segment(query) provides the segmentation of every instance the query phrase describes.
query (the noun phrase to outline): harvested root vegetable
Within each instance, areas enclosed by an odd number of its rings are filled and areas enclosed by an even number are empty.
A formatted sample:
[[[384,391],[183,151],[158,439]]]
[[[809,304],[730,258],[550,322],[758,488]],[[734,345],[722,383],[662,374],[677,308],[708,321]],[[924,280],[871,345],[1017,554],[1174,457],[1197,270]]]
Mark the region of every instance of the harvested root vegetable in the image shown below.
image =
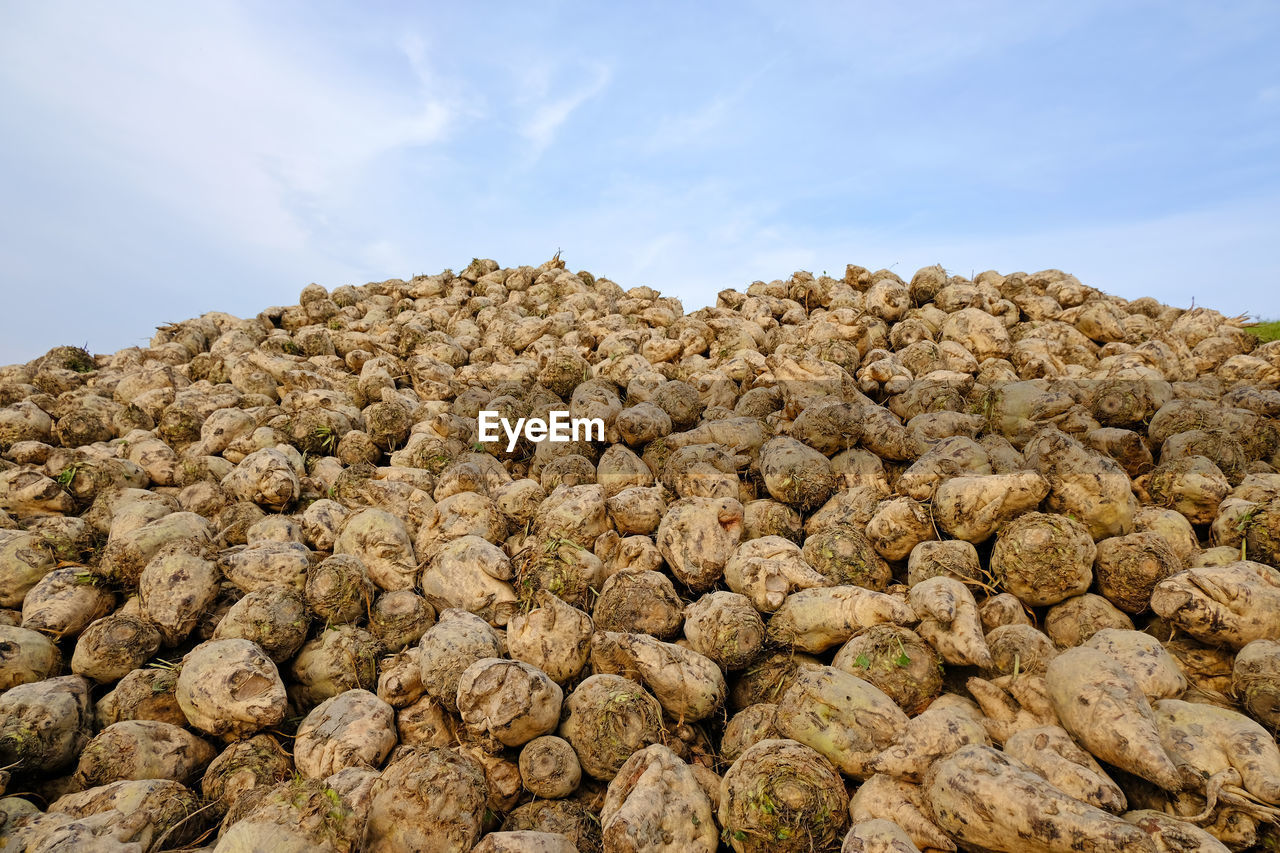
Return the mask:
[[[79,845],[99,844],[110,849],[145,849],[159,847],[162,840],[168,846],[189,844],[200,835],[203,825],[199,797],[184,785],[172,780],[121,781],[62,796],[50,804],[48,817],[72,820],[40,840],[56,849],[59,843],[69,844],[69,849],[79,849]],[[112,840],[121,846],[108,846]]]
[[[984,448],[970,436],[952,435],[940,439],[930,447],[901,474],[897,483],[897,491],[917,500],[929,501],[943,482],[953,478],[987,475],[991,473],[989,458]]]
[[[1124,667],[1104,652],[1088,647],[1077,647],[1065,651],[1050,663],[1046,675],[1049,697],[1062,725],[1081,745],[1098,758],[1170,791],[1179,791],[1183,785],[1182,776],[1162,745],[1154,713],[1140,686]]]
[[[1086,592],[1093,581],[1092,569],[1097,550],[1087,527],[1067,516],[1037,512],[1022,515],[1001,530],[992,549],[991,570],[1005,588],[1026,603],[1034,606],[1055,604],[1067,598]]]
[[[924,790],[921,786],[878,773],[861,784],[850,799],[849,808],[851,820],[856,824],[879,818],[891,820],[904,830],[913,843],[922,850],[931,849],[954,851],[957,847],[944,831],[935,824]]]
[[[1168,544],[1166,539],[1158,533],[1134,533],[1123,536],[1109,538],[1098,542],[1094,573],[1099,591],[1120,609],[1128,613],[1140,613],[1149,607],[1152,591],[1159,582],[1182,569],[1182,561]]]
[[[21,607],[28,592],[56,567],[56,558],[51,547],[43,538],[33,533],[14,530],[0,530],[0,607]]]
[[[384,590],[412,589],[415,585],[417,571],[413,545],[403,521],[385,510],[370,508],[348,516],[334,545],[334,555],[353,555],[362,561],[373,584]]]
[[[701,851],[712,853],[718,849],[719,835],[714,819],[712,801],[700,785],[691,767],[664,745],[654,744],[635,753],[625,762],[609,785],[600,814],[605,849],[619,853],[662,850]]]
[[[593,638],[590,658],[593,671],[600,673],[610,673],[634,679],[644,684],[652,691],[667,714],[679,720],[695,722],[711,715],[723,704],[727,691],[723,673],[713,660],[695,651],[673,644],[665,643],[647,635],[598,631]]]
[[[892,821],[883,819],[873,819],[854,824],[846,835],[841,847],[841,853],[919,853],[919,850],[904,830]]]
[[[660,489],[655,487],[633,487],[624,489],[606,500],[612,522],[619,533],[648,535],[656,531],[668,510]]]
[[[1015,734],[1026,729],[1059,724],[1058,716],[1052,705],[1044,678],[1039,675],[1020,673],[1016,677],[1009,675],[988,680],[976,677],[969,678],[965,685],[981,710],[981,721],[993,741],[1003,743]]]
[[[1065,600],[1051,607],[1045,617],[1044,630],[1060,649],[1082,644],[1100,630],[1108,628],[1131,630],[1134,626],[1132,620],[1105,598],[1091,593],[1085,593]]]
[[[1005,523],[1037,507],[1048,495],[1049,483],[1034,471],[1020,471],[1012,473],[953,477],[939,485],[933,499],[933,515],[938,524],[945,532],[958,539],[978,544],[988,539]]]
[[[811,510],[822,505],[836,488],[836,479],[829,460],[821,453],[793,438],[776,437],[765,443],[760,449],[759,468],[766,487],[773,498],[803,511]]]
[[[1213,521],[1223,500],[1231,490],[1231,484],[1214,463],[1203,456],[1189,456],[1162,462],[1148,476],[1146,487],[1155,505],[1174,509],[1194,524],[1208,524]]]
[[[941,660],[933,647],[915,632],[897,625],[881,624],[863,630],[842,646],[831,662],[832,666],[871,683],[888,695],[908,714],[915,714],[927,707],[943,690],[943,673]]]
[[[87,788],[124,780],[165,779],[186,783],[208,764],[217,753],[209,743],[180,727],[161,722],[132,720],[113,724],[104,729],[87,744],[81,754],[75,774],[76,782]]]
[[[856,778],[866,778],[873,773],[871,766],[878,755],[891,745],[907,721],[906,715],[892,699],[869,682],[832,667],[824,667],[817,670],[801,673],[778,702],[776,724],[781,735],[813,748],[834,764],[841,772]]]
[[[575,607],[588,608],[600,590],[605,574],[603,561],[591,551],[568,539],[556,539],[541,541],[535,539],[528,543],[516,554],[518,601],[527,601],[541,591],[549,592]],[[491,615],[485,610],[481,610],[493,623],[501,624],[516,608],[516,601],[506,601],[504,592],[491,598],[497,605]],[[485,592],[486,601],[491,599],[490,594]]]
[[[42,773],[61,770],[74,761],[88,743],[93,722],[88,681],[80,676],[65,676],[13,686],[0,695],[0,766],[21,772]]]
[[[983,627],[988,632],[994,631],[997,627],[1018,625],[1023,626],[1031,626],[1031,621],[1027,614],[1027,610],[1019,599],[1010,593],[1002,593],[987,597],[979,606],[979,613]]]
[[[473,534],[489,541],[500,541],[507,533],[506,521],[492,500],[482,494],[464,491],[449,496],[430,506],[419,525],[411,554],[402,552],[403,543],[397,537],[394,556],[396,565],[386,567],[398,573],[408,571],[401,588],[410,588],[412,584],[412,566],[415,553],[418,562],[428,562],[440,547],[455,539]],[[376,555],[361,554],[370,568],[370,576],[380,585],[373,563],[377,561]],[[370,539],[370,544],[378,544],[380,537]]]
[[[427,694],[440,702],[451,711],[457,711],[458,684],[464,671],[478,660],[500,656],[501,648],[498,635],[483,619],[461,610],[449,609],[440,613],[437,623],[424,634],[420,643],[418,656],[423,686]]]
[[[1235,657],[1233,676],[1233,692],[1250,716],[1272,729],[1280,728],[1280,642],[1262,639],[1254,641],[1243,647]]]
[[[1148,634],[1133,630],[1104,629],[1095,633],[1084,645],[1102,651],[1123,667],[1132,677],[1149,700],[1180,697],[1187,688],[1187,681],[1177,662],[1157,639]]]
[[[488,834],[472,849],[472,853],[578,853],[578,848],[566,837],[559,833],[525,831],[493,832]]]
[[[1214,849],[1192,823],[1235,850],[1276,841],[1272,743],[1258,736],[1279,724],[1280,342],[1263,343],[1222,313],[1109,296],[1062,272],[952,274],[938,265],[907,276],[859,267],[755,282],[695,312],[645,286],[628,289],[555,260],[512,269],[478,258],[459,271],[302,292],[297,303],[241,319],[218,311],[160,328],[149,345],[97,356],[69,346],[0,370],[0,790],[32,794],[0,801],[0,845],[17,849],[413,850],[836,849]],[[937,822],[930,774],[951,762],[976,795],[950,837]],[[534,438],[566,412],[604,424],[566,442]],[[202,782],[203,796],[171,779],[115,782],[67,795],[89,781],[154,773]],[[523,424],[513,442],[493,433],[492,414]]]
[[[164,644],[170,646],[179,644],[194,630],[203,612],[213,603],[219,592],[219,575],[215,564],[196,555],[179,552],[167,553],[163,552],[149,562],[139,578],[139,596],[144,617],[159,630]]]
[[[569,742],[555,735],[543,735],[527,742],[520,750],[519,763],[520,774],[524,787],[536,797],[544,799],[558,799],[572,794],[578,787],[581,781],[581,768],[577,755]]]
[[[913,586],[922,581],[939,576],[950,577],[963,582],[982,580],[982,568],[977,551],[973,544],[958,539],[921,542],[912,550],[908,560],[908,586]]]
[[[684,613],[684,636],[691,648],[714,661],[726,670],[741,669],[757,658],[763,648],[766,636],[766,625],[747,597],[731,592],[719,591],[706,594],[686,607]]]
[[[930,766],[937,760],[953,753],[962,746],[973,744],[989,745],[988,737],[981,723],[971,714],[952,708],[928,708],[909,720],[891,744],[871,761],[869,768],[873,773],[884,773],[894,778],[916,783],[923,782]]]
[[[1049,637],[1032,626],[1023,624],[1000,625],[986,634],[985,639],[991,654],[992,672],[1004,675],[1015,675],[1019,673],[1044,673],[1049,663],[1058,653],[1058,649]]]
[[[1207,831],[1192,823],[1161,812],[1148,809],[1126,812],[1123,817],[1150,835],[1160,853],[1227,853],[1229,848]]]
[[[780,607],[790,592],[799,589],[827,586],[830,581],[806,562],[799,547],[795,543],[781,537],[771,535],[745,542],[735,550],[724,566],[724,581],[733,592],[745,595],[761,613],[771,613]]]
[[[310,567],[310,550],[299,542],[287,541],[283,542],[264,542],[224,555],[220,567],[225,577],[247,594],[268,585],[285,585],[300,591],[304,591],[307,573]]]
[[[425,691],[421,677],[421,670],[419,657],[420,647],[415,646],[383,660],[380,665],[379,679],[376,695],[392,706],[398,708],[411,704],[421,697]]]
[[[801,515],[792,508],[771,499],[760,499],[747,502],[744,506],[744,529],[743,540],[748,541],[774,535],[800,543],[804,536],[804,529]]]
[[[922,582],[912,587],[907,601],[920,619],[917,632],[934,647],[945,662],[958,665],[971,665],[988,668],[992,665],[991,654],[984,637],[976,603],[971,592],[963,583],[948,577],[939,576]]]
[[[810,653],[820,652],[842,643],[866,628],[885,623],[904,625],[916,620],[916,614],[899,598],[853,585],[802,590],[788,596],[771,618],[768,627],[768,637],[772,642]]]
[[[162,643],[159,630],[147,620],[118,612],[91,623],[79,636],[71,661],[71,670],[102,683],[115,681],[139,667],[157,651]]]
[[[1199,548],[1199,542],[1190,521],[1174,510],[1161,507],[1143,506],[1135,517],[1135,532],[1148,532],[1160,535],[1178,558],[1185,565]]]
[[[597,536],[608,527],[604,486],[594,484],[576,486],[561,485],[555,488],[539,508],[534,527],[540,537],[546,539],[566,539],[588,549]]]
[[[368,691],[356,689],[344,692],[323,702],[309,713],[299,726],[294,743],[294,759],[298,772],[309,778],[322,779],[350,767],[364,766],[377,768],[397,742],[393,708]]]
[[[0,625],[0,690],[6,690],[18,685],[35,682],[51,677],[61,666],[61,655],[57,647],[44,635],[35,631],[10,625]],[[90,666],[87,673],[75,667],[73,657],[73,672],[90,676],[105,675],[102,668]],[[158,633],[151,629],[156,638],[156,644],[147,655],[158,647]],[[124,669],[121,675],[133,668],[131,666]],[[109,677],[102,677],[102,681],[113,680]],[[141,620],[129,620],[136,623]]]
[[[1021,730],[1004,741],[1004,752],[1063,791],[1081,801],[1115,814],[1123,813],[1128,803],[1122,791],[1090,754],[1081,749],[1065,730],[1055,725]]]
[[[788,739],[773,739],[760,742],[747,749],[724,774],[720,792],[719,823],[735,853],[754,853],[758,851],[806,851],[833,846],[841,838],[847,822],[848,801],[843,782],[830,762],[812,748]]]
[[[117,582],[128,585],[136,585],[143,570],[164,546],[176,549],[189,549],[194,553],[207,546],[210,539],[210,528],[207,520],[191,512],[177,512],[165,515],[126,532],[120,532],[113,523],[111,535],[102,554],[99,573]]]
[[[401,744],[408,746],[454,746],[459,742],[464,731],[460,720],[445,709],[441,702],[425,694],[397,711],[396,725]]]
[[[484,772],[488,794],[487,807],[491,812],[505,812],[514,807],[522,793],[522,788],[518,765],[515,760],[516,756],[501,752],[492,752],[486,747],[490,745],[465,740],[465,733],[464,740],[455,748],[458,753],[473,760]]]
[[[892,572],[882,557],[878,554],[870,541],[862,531],[848,524],[836,524],[806,537],[802,553],[803,558],[812,568],[825,577],[831,585],[855,585],[882,592],[892,580]]]
[[[775,702],[792,683],[799,672],[820,667],[822,663],[813,656],[797,652],[779,651],[760,658],[736,675],[730,695],[731,707],[739,709],[761,702]]]
[[[182,726],[189,724],[176,699],[176,687],[179,671],[162,666],[135,669],[117,682],[114,689],[105,695],[98,701],[96,710],[98,723],[103,726],[129,719],[143,719],[156,720]]]
[[[350,853],[358,848],[359,839],[351,810],[336,791],[317,780],[297,778],[280,784],[256,796],[252,794],[241,799],[240,805],[244,807],[222,833],[215,849],[218,853],[246,853],[257,850],[269,850],[296,853],[315,851],[322,853]],[[252,805],[245,805],[245,800],[252,800]]]
[[[1206,695],[1230,693],[1232,689],[1234,656],[1231,649],[1207,646],[1189,637],[1181,636],[1163,642],[1164,647],[1177,662],[1179,668],[1186,677],[1191,689],[1200,691]]]
[[[205,800],[216,805],[221,812],[230,809],[242,795],[256,788],[270,788],[289,779],[294,774],[293,761],[271,734],[259,734],[245,740],[233,742],[210,762],[202,777],[201,790]]]
[[[363,849],[391,853],[436,849],[470,849],[480,837],[488,794],[484,770],[473,760],[446,749],[430,748],[407,751],[388,765],[374,786]]]
[[[494,626],[505,625],[516,608],[517,595],[510,583],[514,573],[511,561],[501,549],[479,536],[466,534],[441,546],[434,554],[429,564],[422,574],[421,585],[427,600],[440,609],[459,608],[481,615]]]
[[[549,676],[526,663],[498,658],[484,658],[470,665],[460,676],[456,699],[460,716],[474,734],[489,738],[507,747],[517,747],[554,729],[559,722],[563,691]]]
[[[506,816],[501,828],[503,833],[529,832],[548,833],[564,836],[580,851],[600,851],[601,844],[599,824],[594,815],[584,804],[576,800],[532,801],[517,807]]]
[[[1240,648],[1257,639],[1280,640],[1280,619],[1275,618],[1280,609],[1280,571],[1257,562],[1240,561],[1220,566],[1205,566],[1180,572],[1158,583],[1152,593],[1150,606],[1154,612],[1188,634],[1209,644],[1223,644]]]
[[[83,567],[68,566],[50,571],[27,592],[22,602],[22,627],[40,632],[56,639],[78,635],[92,622],[109,614],[113,608],[116,598],[98,576]]]
[[[648,634],[663,640],[670,640],[680,631],[684,606],[677,595],[672,582],[660,572],[645,570],[623,570],[614,574],[606,580],[592,609],[592,618],[598,630],[631,632]]]
[[[806,445],[828,455],[847,449],[856,444],[862,432],[862,427],[856,406],[839,400],[820,400],[802,411],[792,424],[793,434]]]
[[[940,827],[965,845],[1009,853],[1031,850],[1068,853],[1086,839],[1098,849],[1155,852],[1156,846],[1142,829],[1063,792],[1014,758],[990,747],[974,745],[965,747],[935,765],[926,784],[931,810]]]
[[[865,532],[874,547],[885,559],[893,561],[906,559],[914,548],[920,543],[938,538],[929,509],[926,505],[909,498],[902,497],[883,501],[867,524]]]
[[[369,614],[369,630],[389,652],[396,652],[417,641],[435,621],[435,610],[425,599],[410,590],[394,590],[383,593],[375,600]]]
[[[513,616],[507,627],[506,642],[512,659],[523,661],[544,672],[559,684],[576,676],[585,665],[589,656],[594,628],[591,618],[580,610],[571,606],[544,589],[534,595],[538,606],[526,613]]]
[[[362,560],[351,554],[335,554],[308,570],[305,586],[305,599],[308,607],[320,618],[331,624],[342,624],[354,622],[365,614],[373,599],[374,588]]]
[[[280,723],[285,718],[288,702],[284,685],[274,664],[256,644],[244,639],[211,640],[196,647],[184,659],[176,687],[178,704],[192,726],[209,734],[234,738],[247,736]]]
[[[607,781],[613,778],[628,758],[635,752],[659,740],[663,710],[657,700],[634,681],[617,675],[595,674],[583,680],[565,702],[565,714],[558,733],[573,746],[583,771],[594,778]]]
[[[306,641],[310,620],[302,593],[291,587],[280,585],[268,585],[245,595],[229,608],[218,623],[213,633],[213,639],[241,638],[255,643],[275,662],[282,663],[295,656]]]
[[[1269,501],[1261,505],[1252,515],[1244,526],[1244,553],[1254,559],[1280,569],[1280,498],[1273,497]]]
[[[777,705],[770,703],[759,703],[744,708],[730,718],[721,737],[720,752],[725,760],[732,762],[746,749],[762,740],[779,738],[776,726],[776,717]]]
[[[355,832],[363,837],[372,800],[373,787],[380,775],[379,771],[364,767],[355,766],[344,769],[326,778],[324,783],[338,794],[344,805],[351,809]]]
[[[1207,781],[1220,774],[1232,771],[1225,793],[1229,796],[1236,779],[1248,795],[1265,804],[1280,805],[1280,750],[1271,734],[1249,717],[1228,709],[1165,698],[1155,703],[1155,717],[1165,749],[1181,763],[1193,769],[1197,777]]]
[[[1080,520],[1091,537],[1096,539],[1125,534],[1131,531],[1138,505],[1127,473],[1113,459],[1091,452],[1073,438],[1050,426],[1037,434],[1024,450],[1028,464],[1037,471],[1049,482],[1051,489],[1045,505],[1055,513],[1069,514]]]
[[[671,505],[658,528],[656,538],[658,548],[677,579],[696,592],[709,590],[726,572],[726,564],[734,553],[743,535],[743,508],[737,500],[730,498],[703,498],[695,497],[681,500]]]
[[[291,696],[296,702],[309,707],[351,689],[373,689],[377,683],[377,664],[384,651],[377,639],[367,631],[350,625],[331,626],[303,645],[295,657],[290,671],[295,683]]]
[[[281,510],[295,499],[300,491],[300,483],[288,456],[279,450],[270,448],[256,451],[246,456],[222,481],[222,488],[237,499],[255,503],[267,509]]]

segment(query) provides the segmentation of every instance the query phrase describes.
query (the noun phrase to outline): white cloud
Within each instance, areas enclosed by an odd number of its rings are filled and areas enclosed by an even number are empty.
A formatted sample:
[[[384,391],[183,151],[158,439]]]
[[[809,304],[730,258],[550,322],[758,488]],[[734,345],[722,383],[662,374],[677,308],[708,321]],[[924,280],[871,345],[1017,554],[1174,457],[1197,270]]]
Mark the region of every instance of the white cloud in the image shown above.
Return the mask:
[[[544,93],[520,127],[520,134],[531,143],[533,156],[537,157],[552,144],[559,129],[580,106],[603,91],[609,84],[612,74],[611,69],[607,65],[597,64],[584,70],[584,81],[567,94],[556,97],[546,97],[545,90],[550,86],[544,70],[540,87]]]
[[[452,105],[424,87],[431,81],[421,55],[409,57],[418,85],[389,87],[330,63],[332,59],[302,40],[281,43],[246,20],[233,5],[148,7],[132,5],[77,6],[74,15],[56,5],[27,7],[25,20],[0,37],[0,74],[8,87],[31,101],[63,130],[61,157],[80,166],[92,158],[99,173],[124,175],[133,189],[224,238],[266,247],[297,250],[306,245],[316,224],[323,226],[323,198],[346,192],[370,163],[391,150],[441,141],[456,117]]]
[[[674,151],[687,152],[710,143],[717,133],[728,129],[736,112],[745,108],[748,97],[761,81],[775,71],[781,61],[775,57],[762,62],[730,90],[714,97],[691,111],[660,116],[655,122],[654,130],[642,144],[642,149],[647,153],[670,152]]]

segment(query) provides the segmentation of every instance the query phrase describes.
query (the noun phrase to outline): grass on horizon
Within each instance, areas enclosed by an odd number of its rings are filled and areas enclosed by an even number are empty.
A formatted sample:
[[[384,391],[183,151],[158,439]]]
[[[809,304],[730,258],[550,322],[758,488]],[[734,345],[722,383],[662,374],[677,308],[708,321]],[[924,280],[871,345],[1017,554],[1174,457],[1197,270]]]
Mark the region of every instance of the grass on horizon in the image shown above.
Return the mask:
[[[1266,321],[1260,321],[1255,325],[1246,327],[1248,331],[1257,337],[1263,342],[1280,340],[1280,320],[1268,320]]]

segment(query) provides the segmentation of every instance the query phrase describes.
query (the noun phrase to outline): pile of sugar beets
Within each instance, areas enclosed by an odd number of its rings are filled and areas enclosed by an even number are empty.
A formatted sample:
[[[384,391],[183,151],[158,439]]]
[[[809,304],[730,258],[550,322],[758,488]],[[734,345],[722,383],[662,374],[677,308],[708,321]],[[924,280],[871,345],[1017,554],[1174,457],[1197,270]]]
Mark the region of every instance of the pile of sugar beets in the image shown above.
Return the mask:
[[[1276,849],[1280,833],[1280,342],[1260,344],[1238,318],[1106,295],[1057,270],[964,278],[930,266],[910,278],[849,265],[842,279],[806,274],[719,293],[715,306],[686,314],[678,300],[567,269],[559,257],[536,268],[475,260],[461,272],[302,292],[300,304],[242,319],[219,312],[160,328],[149,346],[94,356],[70,346],[0,370],[0,847],[7,851],[708,851],[1190,851]],[[559,411],[604,422],[604,441],[479,441],[480,411],[517,421]]]

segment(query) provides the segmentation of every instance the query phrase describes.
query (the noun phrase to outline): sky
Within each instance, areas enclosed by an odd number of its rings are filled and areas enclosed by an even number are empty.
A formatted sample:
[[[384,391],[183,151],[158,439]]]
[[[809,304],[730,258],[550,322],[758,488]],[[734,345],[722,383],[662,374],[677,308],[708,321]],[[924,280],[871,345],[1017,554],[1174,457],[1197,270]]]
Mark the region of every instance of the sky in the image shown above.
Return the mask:
[[[0,364],[30,360],[58,344],[86,345],[96,353],[147,343],[155,326],[218,310],[248,317],[269,306],[293,304],[310,281],[332,287],[461,268],[478,255],[508,266],[541,263],[560,250],[569,267],[680,297],[688,311],[714,302],[717,291],[806,270],[840,276],[848,262],[909,275],[935,262],[958,274],[1061,268],[1110,293],[1280,318],[1280,5],[1275,2],[859,2],[433,3],[67,2],[0,4]]]

